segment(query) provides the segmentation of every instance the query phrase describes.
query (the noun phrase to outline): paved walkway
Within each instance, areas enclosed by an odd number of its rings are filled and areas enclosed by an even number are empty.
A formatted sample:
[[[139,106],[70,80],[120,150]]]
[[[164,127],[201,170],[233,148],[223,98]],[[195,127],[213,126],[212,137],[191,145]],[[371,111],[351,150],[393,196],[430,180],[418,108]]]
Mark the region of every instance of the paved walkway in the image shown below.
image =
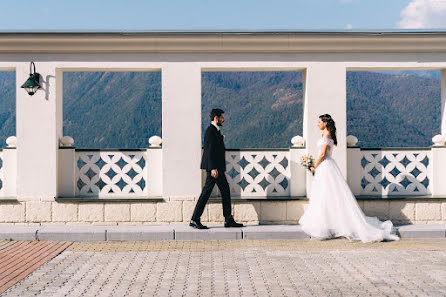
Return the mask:
[[[2,293],[10,287],[59,254],[68,247],[72,243],[60,242],[41,242],[37,241],[27,242],[0,241],[0,293]]]
[[[1,295],[2,297],[57,296],[204,296],[365,296],[446,296],[446,239],[425,239],[404,239],[400,241],[365,244],[340,239],[324,241],[304,240],[257,240],[205,241],[82,242],[74,242],[60,254],[33,272]]]

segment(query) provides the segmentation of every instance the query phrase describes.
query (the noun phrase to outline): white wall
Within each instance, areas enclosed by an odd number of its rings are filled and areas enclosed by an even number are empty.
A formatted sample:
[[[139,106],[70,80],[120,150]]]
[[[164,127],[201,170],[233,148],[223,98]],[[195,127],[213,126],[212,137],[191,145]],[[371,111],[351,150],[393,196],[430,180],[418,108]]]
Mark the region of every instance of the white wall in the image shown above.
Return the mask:
[[[16,96],[17,100],[16,105],[17,147],[17,196],[22,199],[34,199],[38,198],[43,200],[52,199],[57,195],[57,161],[58,139],[61,134],[61,108],[57,108],[61,103],[61,99],[57,98],[56,93],[58,75],[54,64],[50,62],[37,62],[37,72],[41,74],[41,83],[42,89],[37,92],[34,96],[30,96],[20,86],[26,81],[29,76],[29,72],[30,62],[22,62],[14,65],[16,69]]]
[[[201,173],[200,169],[201,147],[201,72],[199,67],[192,63],[172,63],[162,68],[162,123],[163,145],[163,196],[198,196],[201,189]]]
[[[317,116],[323,113],[330,113],[336,121],[339,145],[334,152],[334,156],[345,176],[347,168],[346,147],[346,97],[345,90],[346,70],[446,69],[446,53],[316,53],[288,53],[250,54],[235,53],[219,54],[182,54],[152,53],[150,54],[34,54],[0,54],[0,69],[11,70],[16,68],[17,84],[17,136],[18,140],[17,155],[18,160],[17,175],[18,196],[22,199],[51,199],[57,195],[57,156],[58,140],[62,133],[62,108],[61,75],[62,71],[140,71],[158,69],[162,69],[163,131],[163,196],[197,196],[201,189],[199,163],[201,155],[201,71],[282,70],[306,70],[304,134],[308,151],[313,155],[317,153],[315,145],[320,133],[316,126]],[[30,98],[20,86],[29,76],[29,64],[31,60],[35,61],[37,70],[43,77],[45,87]],[[443,71],[443,110],[445,98],[445,71]],[[443,112],[442,131],[446,131],[444,110]]]

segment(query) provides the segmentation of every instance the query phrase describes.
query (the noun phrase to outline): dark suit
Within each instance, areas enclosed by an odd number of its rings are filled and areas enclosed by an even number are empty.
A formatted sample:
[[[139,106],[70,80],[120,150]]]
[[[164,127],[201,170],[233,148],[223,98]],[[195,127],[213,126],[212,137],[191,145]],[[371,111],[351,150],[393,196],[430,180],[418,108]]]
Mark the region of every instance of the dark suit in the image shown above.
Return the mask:
[[[197,202],[192,218],[192,220],[199,220],[204,210],[206,204],[210,196],[215,184],[217,184],[222,196],[223,212],[225,219],[228,219],[232,217],[231,212],[231,201],[229,185],[225,175],[226,168],[225,153],[225,147],[223,137],[214,125],[211,124],[206,130],[204,138],[204,149],[201,164],[201,169],[205,169],[207,173],[206,181],[201,194]],[[217,169],[218,173],[218,177],[214,179],[211,175],[211,170]]]

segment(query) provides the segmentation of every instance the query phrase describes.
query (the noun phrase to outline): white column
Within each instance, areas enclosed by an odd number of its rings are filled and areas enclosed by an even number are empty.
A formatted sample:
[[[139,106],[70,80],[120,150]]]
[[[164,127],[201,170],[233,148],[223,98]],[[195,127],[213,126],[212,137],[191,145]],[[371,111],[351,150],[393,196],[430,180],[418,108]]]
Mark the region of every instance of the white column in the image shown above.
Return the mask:
[[[362,172],[361,174],[362,169],[361,162],[361,151],[359,147],[349,147],[347,150],[347,179],[349,186],[351,190],[354,195],[360,195],[362,190],[361,187],[361,178]]]
[[[432,174],[431,185],[432,195],[437,196],[446,196],[446,183],[444,182],[446,179],[446,171],[443,164],[446,164],[446,146],[432,146],[432,160],[430,165],[432,169]]]
[[[17,152],[15,147],[11,148],[12,147],[5,147],[3,150],[3,169],[2,167],[3,173],[3,187],[2,191],[4,197],[15,197],[17,194],[16,178],[17,174]]]
[[[163,155],[162,159],[163,165],[163,197],[178,196],[198,196],[201,190],[201,173],[200,169],[201,149],[201,71],[200,67],[193,63],[168,63],[162,70],[162,121]]]
[[[441,134],[444,136],[446,136],[446,69],[443,69],[441,72]]]
[[[76,182],[77,182],[75,178],[76,174],[76,156],[74,147],[66,147],[58,149],[58,157],[58,197],[76,197]]]
[[[446,195],[446,183],[444,182],[446,179],[446,171],[444,168],[444,164],[446,164],[446,146],[437,146],[433,145],[432,148],[432,161],[431,165],[432,171],[432,182],[431,187],[432,191],[432,195],[438,196],[442,196]],[[446,69],[441,71],[441,134],[446,137]]]
[[[340,66],[334,63],[320,63],[311,66],[304,71],[304,106],[303,129],[303,135],[307,152],[317,158],[317,149],[316,145],[317,141],[321,136],[321,131],[317,128],[318,117],[323,114],[329,113],[336,123],[338,143],[334,150],[333,156],[346,179],[347,168],[346,137],[346,71],[345,66]],[[311,177],[307,172],[307,196],[311,191]]]
[[[146,168],[147,172],[147,185],[148,191],[147,195],[150,197],[158,196],[162,196],[162,191],[163,183],[162,179],[163,171],[162,160],[163,148],[152,148],[148,147],[147,150]]]
[[[290,196],[294,197],[299,196],[306,196],[306,170],[300,163],[300,159],[305,153],[305,148],[291,147],[290,150],[290,171],[291,175],[290,188]]]
[[[17,149],[17,198],[35,200],[33,199],[52,200],[57,194],[57,156],[58,152],[59,138],[62,134],[62,114],[61,99],[56,94],[56,78],[62,80],[60,73],[56,73],[56,68],[52,63],[35,61],[36,71],[41,74],[41,83],[42,89],[38,90],[35,95],[29,96],[23,88],[19,87],[29,78],[29,62],[19,63],[16,68],[16,103]]]

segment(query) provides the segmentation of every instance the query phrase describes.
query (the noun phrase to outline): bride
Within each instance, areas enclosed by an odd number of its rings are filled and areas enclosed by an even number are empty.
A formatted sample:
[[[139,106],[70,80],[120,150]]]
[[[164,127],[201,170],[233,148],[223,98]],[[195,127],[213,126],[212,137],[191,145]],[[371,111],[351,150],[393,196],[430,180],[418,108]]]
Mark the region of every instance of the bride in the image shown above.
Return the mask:
[[[315,162],[314,167],[309,168],[314,175],[312,186],[312,190],[308,208],[299,221],[304,232],[316,239],[324,239],[338,237],[345,237],[350,240],[360,240],[363,242],[370,242],[388,240],[399,240],[398,236],[391,233],[393,225],[390,220],[383,222],[379,221],[376,217],[368,217],[364,215],[335,161],[331,158],[333,147],[337,144],[335,123],[329,114],[324,114],[319,117],[318,124],[319,129],[323,132],[322,138],[318,141],[317,146],[319,150],[319,155]]]

